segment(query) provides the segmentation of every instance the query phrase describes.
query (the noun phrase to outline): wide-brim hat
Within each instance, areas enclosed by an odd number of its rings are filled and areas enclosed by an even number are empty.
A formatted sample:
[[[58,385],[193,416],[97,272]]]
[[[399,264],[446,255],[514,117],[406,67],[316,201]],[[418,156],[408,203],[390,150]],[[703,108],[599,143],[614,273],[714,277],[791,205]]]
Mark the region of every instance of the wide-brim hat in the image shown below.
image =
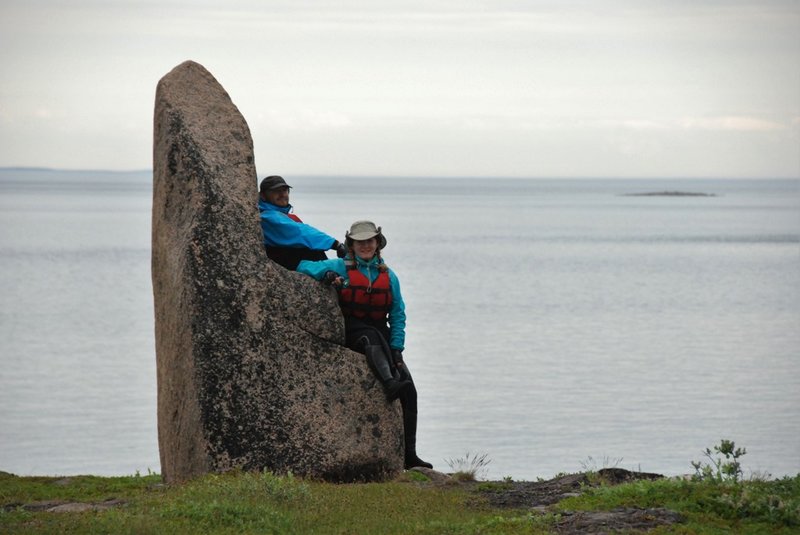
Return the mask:
[[[349,231],[347,231],[345,236],[347,241],[352,240],[367,240],[376,236],[378,240],[378,249],[380,250],[386,247],[387,241],[381,230],[381,227],[377,227],[373,222],[365,220],[353,222]]]
[[[281,176],[275,175],[271,175],[273,176],[268,176],[263,179],[260,184],[260,191],[268,191],[285,187],[291,188]]]

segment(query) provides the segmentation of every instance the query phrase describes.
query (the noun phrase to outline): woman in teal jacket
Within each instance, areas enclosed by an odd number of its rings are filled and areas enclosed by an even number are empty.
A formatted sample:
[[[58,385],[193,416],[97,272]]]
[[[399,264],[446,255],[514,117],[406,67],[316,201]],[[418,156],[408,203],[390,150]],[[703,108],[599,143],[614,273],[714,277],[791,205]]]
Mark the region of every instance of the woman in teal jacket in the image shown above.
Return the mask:
[[[402,352],[404,348],[406,319],[405,306],[396,274],[384,264],[380,253],[387,243],[379,227],[368,221],[356,221],[346,235],[346,245],[348,252],[347,257],[320,261],[301,261],[297,268],[298,272],[306,274],[337,288],[339,295],[339,301],[345,320],[346,346],[365,355],[373,372],[382,383],[388,400],[399,399],[403,410],[405,447],[405,469],[417,466],[431,468],[431,464],[420,459],[416,454],[417,392],[412,378],[403,360]]]

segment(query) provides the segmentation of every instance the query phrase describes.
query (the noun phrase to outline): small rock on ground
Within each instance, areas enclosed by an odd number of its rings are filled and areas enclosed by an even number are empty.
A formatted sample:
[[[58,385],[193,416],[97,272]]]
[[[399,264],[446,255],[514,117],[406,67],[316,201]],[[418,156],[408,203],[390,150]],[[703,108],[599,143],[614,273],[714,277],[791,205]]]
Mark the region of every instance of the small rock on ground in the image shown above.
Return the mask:
[[[595,535],[615,533],[620,531],[639,530],[650,530],[658,526],[684,522],[684,518],[676,512],[661,508],[640,509],[636,508],[620,508],[609,511],[562,512],[561,517],[556,523],[555,528],[557,533],[567,535],[583,535],[590,534]]]
[[[4,511],[9,511],[19,508],[31,512],[43,512],[62,513],[75,512],[98,511],[103,511],[126,504],[124,500],[112,498],[101,502],[70,502],[58,500],[54,501],[45,501],[33,502],[26,504],[18,503],[8,504],[3,507]]]

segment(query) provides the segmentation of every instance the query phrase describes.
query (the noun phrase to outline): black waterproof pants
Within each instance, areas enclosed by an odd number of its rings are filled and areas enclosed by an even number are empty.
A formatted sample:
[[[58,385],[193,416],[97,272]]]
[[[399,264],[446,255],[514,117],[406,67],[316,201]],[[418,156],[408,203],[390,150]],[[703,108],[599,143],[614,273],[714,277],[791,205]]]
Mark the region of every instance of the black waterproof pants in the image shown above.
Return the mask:
[[[310,249],[302,247],[295,248],[285,247],[264,246],[268,257],[272,260],[288,270],[295,271],[300,261],[305,260],[318,261],[328,259],[324,251]]]
[[[399,378],[399,374],[394,365],[388,340],[390,336],[389,329],[385,323],[381,325],[376,322],[370,322],[346,316],[345,320],[346,336],[346,347],[363,354],[365,345],[373,345],[382,347],[393,371],[395,378]],[[411,385],[403,391],[399,398],[403,413],[404,436],[406,454],[416,455],[417,401],[417,392],[410,374],[404,362],[405,374]]]

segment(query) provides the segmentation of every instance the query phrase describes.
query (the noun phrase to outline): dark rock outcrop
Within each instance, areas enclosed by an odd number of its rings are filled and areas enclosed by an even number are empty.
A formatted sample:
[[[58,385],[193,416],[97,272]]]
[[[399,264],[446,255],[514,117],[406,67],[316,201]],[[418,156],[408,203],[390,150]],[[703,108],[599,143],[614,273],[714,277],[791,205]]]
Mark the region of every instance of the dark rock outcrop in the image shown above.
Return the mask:
[[[157,86],[154,123],[154,178],[152,236],[152,276],[154,296],[158,389],[158,422],[161,469],[165,482],[184,480],[209,471],[265,469],[336,481],[384,479],[402,470],[402,422],[399,403],[388,404],[361,355],[343,348],[343,324],[334,291],[300,274],[287,271],[268,260],[262,247],[257,206],[257,184],[251,136],[246,122],[221,85],[200,64],[185,61],[162,78]]]
[[[635,481],[663,479],[663,475],[643,472],[633,472],[618,468],[605,468],[594,473],[591,478],[588,473],[580,473],[558,476],[550,480],[530,482],[503,482],[496,485],[486,486],[484,494],[489,502],[493,507],[506,508],[531,508],[552,505],[568,497],[577,496],[586,488],[602,484],[609,485],[616,485]]]
[[[559,476],[547,481],[527,482],[502,481],[491,484],[484,483],[477,486],[476,490],[491,507],[520,509],[524,508],[541,515],[556,512],[557,516],[552,526],[553,532],[561,534],[598,534],[645,531],[686,521],[680,513],[663,508],[644,508],[631,507],[619,508],[609,511],[574,511],[551,508],[566,498],[579,496],[587,489],[601,485],[615,485],[644,480],[656,480],[664,477],[659,474],[627,471],[619,468],[604,468],[593,474],[582,473]],[[484,505],[483,500],[477,505]]]

